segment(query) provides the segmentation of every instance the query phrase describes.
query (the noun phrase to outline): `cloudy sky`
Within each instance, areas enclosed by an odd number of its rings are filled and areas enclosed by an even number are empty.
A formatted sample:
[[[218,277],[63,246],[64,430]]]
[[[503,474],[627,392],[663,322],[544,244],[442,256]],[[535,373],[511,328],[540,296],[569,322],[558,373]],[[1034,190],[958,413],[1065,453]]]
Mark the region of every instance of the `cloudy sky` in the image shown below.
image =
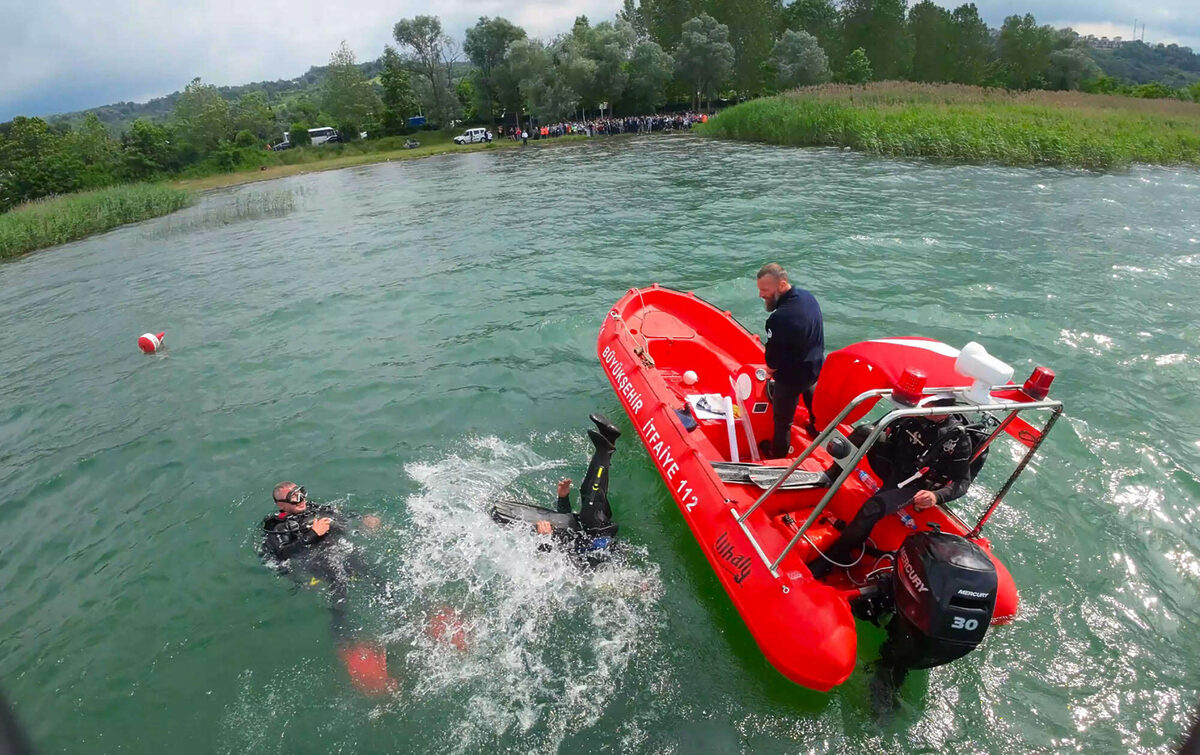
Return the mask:
[[[594,21],[611,18],[621,6],[621,0],[558,0],[554,2],[508,3],[497,0],[356,0],[352,3],[319,0],[92,0],[5,0],[0,35],[0,123],[18,115],[48,115],[128,100],[140,102],[178,90],[195,76],[218,85],[235,85],[254,81],[294,78],[316,64],[324,64],[343,38],[363,61],[380,55],[396,20],[427,12],[440,16],[447,31],[457,38],[481,15],[503,15],[537,36],[549,36],[567,29],[576,15],[585,14]],[[1146,24],[1146,42],[1175,42],[1200,50],[1200,13],[1196,12],[1197,0],[1156,0],[1151,8],[1138,0],[975,0],[985,20],[995,27],[1009,14],[1033,11],[1041,23],[1073,27],[1080,32],[1131,37],[1135,17]],[[941,2],[949,8],[958,2]]]

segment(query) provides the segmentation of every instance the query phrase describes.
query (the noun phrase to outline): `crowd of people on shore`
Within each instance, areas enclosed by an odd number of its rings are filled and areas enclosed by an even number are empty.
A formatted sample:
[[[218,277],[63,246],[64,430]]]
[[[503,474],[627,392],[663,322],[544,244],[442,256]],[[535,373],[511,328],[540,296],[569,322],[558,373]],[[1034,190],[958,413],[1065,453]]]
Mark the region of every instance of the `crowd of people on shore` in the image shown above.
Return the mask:
[[[708,115],[692,112],[685,113],[635,116],[616,118],[600,118],[588,120],[558,122],[549,124],[535,125],[531,127],[513,126],[503,127],[500,132],[511,140],[548,138],[569,135],[579,135],[594,136],[612,134],[635,134],[657,132],[690,130],[693,124],[707,122]]]

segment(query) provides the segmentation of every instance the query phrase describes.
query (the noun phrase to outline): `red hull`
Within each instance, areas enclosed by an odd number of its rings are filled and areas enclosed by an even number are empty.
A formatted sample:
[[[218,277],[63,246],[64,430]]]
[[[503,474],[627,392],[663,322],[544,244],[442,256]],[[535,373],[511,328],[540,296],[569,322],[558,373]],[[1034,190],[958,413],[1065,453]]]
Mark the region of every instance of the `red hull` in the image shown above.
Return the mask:
[[[734,516],[749,509],[763,491],[756,486],[726,483],[716,473],[711,463],[731,460],[726,421],[703,421],[689,433],[676,413],[691,394],[732,394],[730,380],[747,375],[752,389],[745,403],[755,438],[770,438],[772,423],[763,381],[755,376],[756,369],[765,366],[761,340],[723,312],[698,297],[654,286],[643,290],[632,289],[612,308],[599,333],[598,352],[605,372],[706,558],[767,659],[784,676],[805,687],[825,691],[846,680],[856,661],[856,628],[846,595],[853,586],[843,573],[818,582],[804,563],[814,555],[806,542],[793,549],[773,573],[766,563],[774,561],[826,490],[780,490],[744,521],[761,553]],[[826,511],[847,522],[879,484],[864,462],[837,492]],[[912,531],[895,516],[882,520],[871,536],[880,548],[893,549]],[[998,563],[1001,582],[994,624],[1011,619],[1016,611],[1016,592],[1006,570]],[[917,528],[934,521],[945,531],[963,534],[968,530],[960,521],[936,507],[915,515]],[[809,445],[802,405],[792,444],[797,452]],[[833,460],[819,448],[801,469],[823,472]],[[819,520],[807,534],[819,542],[837,535],[831,526]],[[743,457],[750,449],[745,430],[739,421],[735,436]],[[875,563],[871,558],[849,575],[861,580]],[[688,387],[682,382],[685,371],[695,371],[699,381]],[[977,541],[990,553],[986,540]],[[767,463],[785,465],[786,459]]]

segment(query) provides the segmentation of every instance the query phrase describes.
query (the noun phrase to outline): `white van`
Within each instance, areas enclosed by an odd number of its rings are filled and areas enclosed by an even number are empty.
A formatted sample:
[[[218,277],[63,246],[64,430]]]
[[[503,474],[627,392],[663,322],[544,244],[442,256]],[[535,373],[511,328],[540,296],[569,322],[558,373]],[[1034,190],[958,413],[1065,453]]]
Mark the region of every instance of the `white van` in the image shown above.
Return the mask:
[[[472,128],[465,131],[460,135],[453,138],[454,143],[460,145],[483,142],[490,142],[493,137],[492,133],[485,128]]]

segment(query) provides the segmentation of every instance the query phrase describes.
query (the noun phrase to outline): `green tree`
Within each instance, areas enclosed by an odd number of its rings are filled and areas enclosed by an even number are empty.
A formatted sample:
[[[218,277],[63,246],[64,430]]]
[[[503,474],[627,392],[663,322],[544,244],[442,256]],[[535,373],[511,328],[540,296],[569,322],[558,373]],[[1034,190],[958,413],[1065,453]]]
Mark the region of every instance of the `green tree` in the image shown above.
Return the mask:
[[[908,32],[913,44],[912,79],[927,82],[939,82],[952,80],[955,66],[952,35],[950,31],[952,20],[951,12],[929,0],[924,0],[910,9],[908,19]]]
[[[853,50],[847,58],[843,72],[843,78],[847,83],[856,84],[861,84],[871,81],[874,75],[870,61],[864,49],[860,47]]]
[[[711,107],[711,99],[718,89],[727,83],[732,73],[734,62],[734,50],[728,39],[728,27],[706,14],[702,14],[684,23],[679,44],[674,55],[677,73],[696,93],[697,101],[701,97],[706,98]]]
[[[524,30],[503,18],[480,17],[476,25],[466,30],[463,50],[476,69],[472,78],[477,110],[479,114],[491,124],[495,125],[497,112],[500,107],[502,83],[499,79],[507,49],[512,42],[527,37]]]
[[[409,76],[399,55],[393,47],[387,45],[384,50],[380,80],[382,88],[382,101],[381,126],[385,135],[397,135],[405,132],[408,126],[407,119],[417,114],[419,107]]]
[[[121,158],[119,142],[112,138],[107,129],[95,113],[88,113],[83,122],[73,131],[64,137],[63,146],[79,159],[82,164],[79,180],[80,188],[96,188],[109,185],[119,180]]]
[[[772,57],[777,73],[777,84],[782,89],[818,84],[828,80],[830,75],[827,57],[814,36],[806,32],[788,29],[783,33],[772,51]]]
[[[673,76],[674,60],[655,42],[649,39],[636,43],[627,66],[628,78],[625,101],[629,112],[641,112],[654,111],[665,102],[665,92]]]
[[[623,21],[599,23],[594,27],[590,26],[586,17],[580,16],[576,20],[570,35],[561,40],[562,64],[569,85],[578,94],[584,107],[597,107],[604,103],[614,103],[620,99],[628,82],[628,64],[636,38],[633,27]]]
[[[1186,91],[1187,91],[1193,101],[1200,103],[1200,81],[1196,81],[1189,86]]]
[[[838,12],[831,0],[795,0],[791,4],[783,8],[781,15],[781,31],[787,30],[802,31],[812,35],[828,56],[837,56],[840,45],[840,33]]]
[[[871,64],[876,79],[898,79],[906,77],[911,67],[912,51],[911,42],[907,34],[906,0],[845,0],[842,9],[844,49],[863,49]]]
[[[665,50],[674,50],[681,40],[683,25],[689,20],[707,11],[711,5],[711,0],[638,0],[637,12],[651,39],[655,41]]]
[[[301,121],[291,123],[288,135],[287,141],[295,147],[307,146],[311,144],[311,137],[307,130],[311,127],[308,122]]]
[[[331,56],[328,72],[323,88],[322,107],[345,132],[343,138],[352,139],[357,138],[359,129],[383,108],[380,99],[369,82],[358,67],[356,59],[346,42],[342,41],[341,45]]]
[[[227,137],[230,131],[229,105],[213,85],[203,84],[198,76],[188,84],[177,100],[173,117],[176,132],[186,147],[202,155],[214,149],[219,142]]]
[[[1132,92],[1132,96],[1141,98],[1154,99],[1161,99],[1170,98],[1174,95],[1174,91],[1169,87],[1159,82],[1150,82],[1133,88]]]
[[[509,47],[505,65],[511,78],[517,82],[529,113],[541,119],[557,119],[565,117],[573,112],[579,101],[579,96],[566,82],[566,77],[555,58],[555,53],[538,40],[522,39],[514,42]]]
[[[1064,90],[1074,90],[1079,89],[1083,81],[1095,79],[1102,75],[1099,67],[1086,52],[1077,48],[1070,48],[1063,50],[1056,50],[1050,54],[1046,78],[1050,88]]]
[[[479,113],[476,109],[476,101],[477,95],[472,80],[473,77],[463,77],[455,86],[455,93],[465,120],[472,121],[478,117]]]
[[[450,67],[455,57],[452,39],[444,33],[440,20],[432,16],[420,15],[410,19],[403,19],[394,26],[393,35],[397,43],[403,48],[410,48],[413,52],[414,64],[424,80],[422,88],[428,105],[428,115],[440,125],[445,126],[457,110],[457,99],[451,90]]]
[[[1054,48],[1056,37],[1055,30],[1048,26],[1038,26],[1032,14],[1021,16],[1013,15],[1006,18],[1000,31],[997,44],[999,62],[1005,71],[1008,86],[1017,89],[1045,88],[1046,83],[1044,75],[1048,68],[1050,55]]]
[[[721,23],[729,27],[728,38],[734,52],[734,63],[731,82],[736,89],[747,94],[755,94],[761,91],[766,83],[762,63],[770,58],[780,23],[782,11],[780,0],[713,0],[710,13]]]
[[[646,20],[641,11],[637,6],[635,0],[623,0],[623,5],[622,10],[617,12],[617,18],[622,21],[630,25],[639,41],[645,41],[650,39],[650,32]]]
[[[964,84],[978,84],[983,81],[994,56],[994,46],[989,29],[980,16],[976,7],[972,2],[960,6],[952,12],[949,32],[951,41],[950,46],[953,63],[951,81]]]
[[[247,131],[263,142],[270,141],[276,132],[276,123],[274,113],[267,103],[266,95],[260,91],[253,91],[241,95],[231,108],[231,127],[235,132]]]
[[[169,130],[163,126],[144,119],[136,119],[122,137],[122,159],[124,176],[131,180],[144,180],[153,176],[175,169],[177,165],[177,158]]]
[[[80,188],[83,163],[68,147],[66,138],[53,132],[43,119],[18,116],[9,123],[8,135],[0,145],[0,212],[20,203],[46,196],[71,192]]]

